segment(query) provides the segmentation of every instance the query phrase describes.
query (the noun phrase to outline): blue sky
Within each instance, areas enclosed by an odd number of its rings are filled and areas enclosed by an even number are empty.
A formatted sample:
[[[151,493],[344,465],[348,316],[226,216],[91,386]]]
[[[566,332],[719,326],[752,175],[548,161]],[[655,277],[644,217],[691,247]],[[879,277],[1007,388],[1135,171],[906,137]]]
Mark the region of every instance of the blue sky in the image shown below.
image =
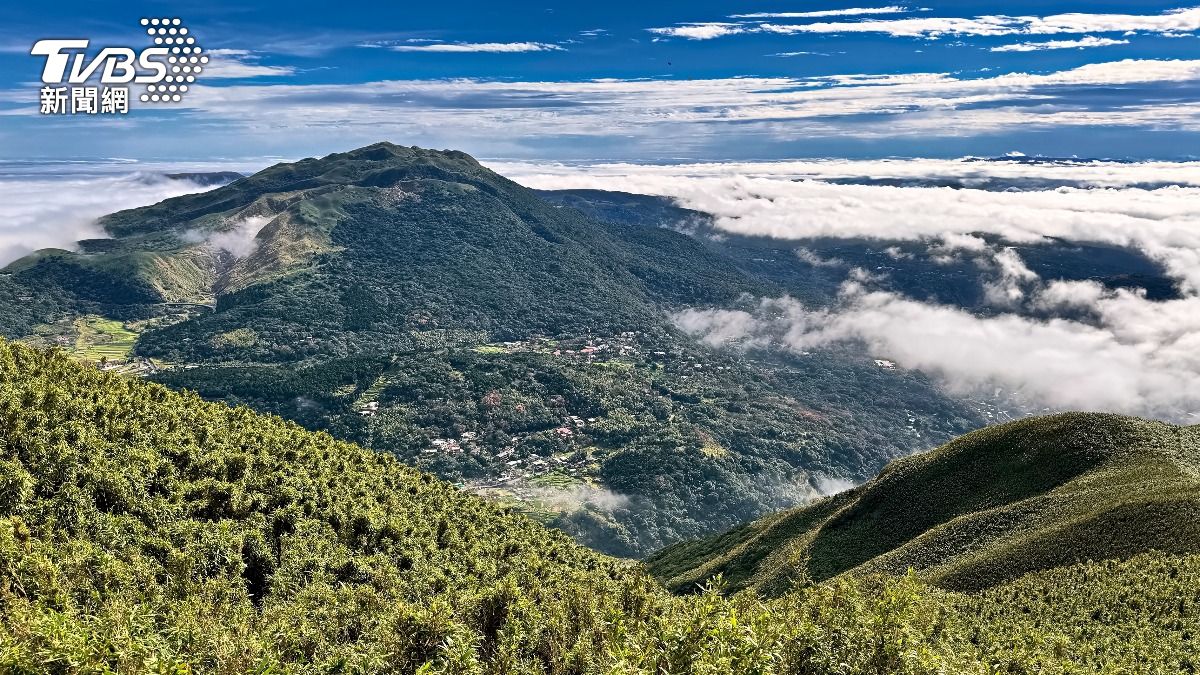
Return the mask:
[[[539,3],[454,2],[389,4],[300,2],[258,4],[209,2],[131,3],[115,10],[96,3],[9,3],[0,8],[0,160],[125,157],[161,161],[197,161],[317,155],[378,141],[462,149],[486,158],[664,161],[844,157],[997,155],[1012,151],[1059,156],[1182,159],[1200,155],[1200,7],[1179,2],[913,2],[739,0],[735,2]],[[37,39],[82,37],[98,45],[146,45],[140,17],[181,17],[213,60],[183,103],[138,107],[125,119],[38,116],[37,97],[42,60],[27,53]]]

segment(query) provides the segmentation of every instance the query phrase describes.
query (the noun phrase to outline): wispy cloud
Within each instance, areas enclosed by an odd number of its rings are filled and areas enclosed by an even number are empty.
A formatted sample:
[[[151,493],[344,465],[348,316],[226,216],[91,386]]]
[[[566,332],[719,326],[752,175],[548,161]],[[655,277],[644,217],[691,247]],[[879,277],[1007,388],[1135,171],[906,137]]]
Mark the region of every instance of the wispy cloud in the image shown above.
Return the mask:
[[[826,76],[818,78],[739,78],[704,80],[600,80],[580,82],[516,82],[473,80],[391,81],[351,84],[196,87],[180,106],[205,110],[212,119],[257,121],[264,111],[255,103],[269,98],[271,124],[282,127],[336,124],[375,126],[397,124],[395,109],[406,109],[404,123],[490,134],[503,129],[516,136],[544,130],[549,119],[560,134],[634,133],[657,134],[666,126],[772,123],[771,134],[780,139],[817,134],[837,135],[974,134],[1011,127],[1116,125],[1200,129],[1200,103],[1164,100],[1161,92],[1147,91],[1145,101],[1132,94],[1123,106],[1092,110],[1055,103],[1069,94],[1063,88],[1200,81],[1200,61],[1125,60],[1042,74],[1012,73],[986,78],[963,78],[937,73]]]
[[[823,10],[803,12],[763,12],[731,15],[730,18],[739,19],[756,19],[779,18],[793,19],[806,18],[819,18],[839,16],[850,16],[907,13],[915,10],[903,6],[884,6],[886,7],[863,8],[854,8],[831,10]],[[930,11],[922,9],[918,11]]]
[[[950,17],[929,17],[894,19],[878,19],[850,22],[822,22],[802,24],[762,24],[757,30],[785,34],[812,33],[881,33],[899,37],[936,38],[949,35],[964,36],[998,36],[1024,34],[1033,35],[1105,33],[1117,32],[1182,33],[1200,29],[1200,7],[1176,9],[1154,15],[1073,13],[1044,16],[1019,16],[989,15],[970,18]]]
[[[694,40],[707,40],[747,32],[752,29],[743,24],[723,22],[705,22],[703,23],[686,23],[668,27],[661,27],[646,29],[650,32],[659,35],[671,37],[681,37]]]
[[[460,53],[510,53],[560,51],[564,51],[561,46],[553,44],[537,42],[485,43],[463,43],[400,44],[387,46],[390,50],[400,52]]]
[[[1130,44],[1130,40],[1103,38],[1092,36],[1087,36],[1077,40],[1064,40],[1037,42],[1028,42],[991,47],[990,52],[1027,52],[1064,49],[1079,49]]]
[[[247,78],[281,76],[290,76],[295,74],[295,68],[288,66],[278,66],[264,65],[260,63],[260,55],[249,50],[233,49],[210,49],[208,53],[212,58],[204,70],[204,78]]]
[[[863,343],[871,354],[884,356],[904,368],[923,371],[937,377],[952,390],[967,394],[1004,390],[1036,405],[1060,409],[1104,410],[1192,421],[1200,410],[1200,299],[1194,297],[1157,304],[1129,291],[1103,292],[1090,301],[1098,315],[1094,324],[1065,319],[1037,320],[1012,314],[983,317],[956,308],[917,301],[890,292],[871,290],[869,282],[851,281],[846,284],[836,308],[810,308],[790,298],[765,300],[752,311],[696,309],[676,315],[679,327],[714,344],[738,344],[806,351],[840,343]]]
[[[645,157],[713,156],[731,143],[779,148],[785,144],[812,145],[817,138],[844,144],[848,138],[906,143],[936,139],[959,146],[990,134],[1090,127],[1200,133],[1200,104],[1191,93],[1200,79],[1200,60],[1123,60],[1045,73],[1009,73],[983,77],[942,73],[850,74],[816,77],[740,77],[717,79],[616,79],[540,82],[474,79],[398,80],[347,83],[241,82],[219,86],[201,80],[171,112],[190,116],[191,131],[223,139],[249,138],[267,153],[293,147],[296,135],[320,130],[324,151],[387,137],[438,147],[458,147],[493,156],[529,156],[546,148],[568,149],[575,158],[598,150],[607,157],[616,146]],[[13,100],[8,109],[36,115],[36,107],[29,104],[29,90],[0,91],[0,101]],[[1122,86],[1119,99],[1107,96],[1098,104],[1092,88]],[[89,128],[102,121],[71,119],[69,129]],[[244,146],[231,140],[221,152],[245,152]],[[147,118],[132,115],[121,124],[140,124]]]

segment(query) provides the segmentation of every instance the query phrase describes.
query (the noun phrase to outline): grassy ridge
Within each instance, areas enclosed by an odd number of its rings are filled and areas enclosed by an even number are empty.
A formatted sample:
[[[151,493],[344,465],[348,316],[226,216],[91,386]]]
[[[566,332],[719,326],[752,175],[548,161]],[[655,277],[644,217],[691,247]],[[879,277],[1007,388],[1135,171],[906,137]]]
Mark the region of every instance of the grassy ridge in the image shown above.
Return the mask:
[[[894,462],[878,478],[841,496],[744,526],[722,537],[670,547],[649,561],[650,569],[674,589],[688,589],[716,574],[724,574],[735,588],[750,587],[767,594],[780,592],[798,579],[820,581],[847,573],[902,573],[911,567],[936,584],[959,590],[977,590],[1010,581],[1026,573],[1092,559],[1121,558],[1152,549],[1181,553],[1200,552],[1200,483],[1196,475],[1200,462],[1200,433],[1195,429],[1111,415],[1073,413],[1000,425],[974,432],[931,452]]]

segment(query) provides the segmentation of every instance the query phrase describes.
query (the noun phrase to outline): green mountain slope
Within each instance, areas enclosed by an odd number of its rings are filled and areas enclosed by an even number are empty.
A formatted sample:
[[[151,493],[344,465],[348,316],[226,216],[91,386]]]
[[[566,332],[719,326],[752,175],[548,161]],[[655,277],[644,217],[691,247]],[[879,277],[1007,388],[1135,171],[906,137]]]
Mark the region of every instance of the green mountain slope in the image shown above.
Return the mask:
[[[764,601],[749,594],[670,596],[635,565],[597,555],[520,515],[468,495],[390,458],[284,422],[79,365],[60,352],[43,352],[0,341],[0,671],[18,673],[412,673],[748,673],[783,672],[906,673],[1077,672],[1081,669],[1182,671],[1195,668],[1200,558],[1146,554],[1122,564],[1081,565],[1029,576],[976,596],[947,593],[908,578],[843,578]]]
[[[79,251],[43,251],[16,262],[0,273],[0,334],[38,346],[64,346],[77,356],[217,400],[249,406],[387,453],[502,501],[520,503],[531,513],[607,553],[635,557],[793,505],[816,493],[822,475],[864,481],[890,460],[936,444],[985,423],[976,410],[947,396],[920,373],[879,369],[868,352],[828,351],[800,357],[716,352],[675,330],[669,313],[691,305],[716,306],[779,291],[695,239],[669,229],[595,221],[574,209],[558,207],[457,152],[440,152],[381,143],[345,153],[274,166],[216,189],[110,215],[100,222],[113,237],[80,242]]]
[[[770,516],[714,538],[673,546],[649,560],[650,569],[671,587],[683,590],[720,573],[736,588],[752,588],[770,595],[790,587],[796,580],[825,580],[845,573],[902,572],[911,568],[933,583],[956,590],[978,590],[1010,581],[1027,573],[1082,561],[1123,558],[1152,549],[1176,553],[1200,553],[1200,429],[1109,415],[1075,413],[1009,423],[973,432],[936,450],[892,463],[871,482],[813,505]]]

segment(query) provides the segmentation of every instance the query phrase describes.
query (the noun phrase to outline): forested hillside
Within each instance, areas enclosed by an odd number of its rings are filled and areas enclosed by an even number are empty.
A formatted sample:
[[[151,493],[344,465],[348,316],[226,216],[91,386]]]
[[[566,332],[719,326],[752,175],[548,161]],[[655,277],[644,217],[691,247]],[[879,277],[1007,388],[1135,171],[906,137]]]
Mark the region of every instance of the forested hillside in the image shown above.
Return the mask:
[[[1030,575],[975,596],[947,593],[910,577],[854,576],[799,587],[770,602],[749,594],[670,596],[635,564],[596,555],[526,518],[462,492],[397,460],[285,422],[80,365],[60,351],[45,352],[0,342],[0,670],[17,673],[140,672],[511,673],[893,673],[1078,672],[1082,670],[1185,672],[1195,668],[1200,558],[1146,553],[1127,561],[1078,565]]]

